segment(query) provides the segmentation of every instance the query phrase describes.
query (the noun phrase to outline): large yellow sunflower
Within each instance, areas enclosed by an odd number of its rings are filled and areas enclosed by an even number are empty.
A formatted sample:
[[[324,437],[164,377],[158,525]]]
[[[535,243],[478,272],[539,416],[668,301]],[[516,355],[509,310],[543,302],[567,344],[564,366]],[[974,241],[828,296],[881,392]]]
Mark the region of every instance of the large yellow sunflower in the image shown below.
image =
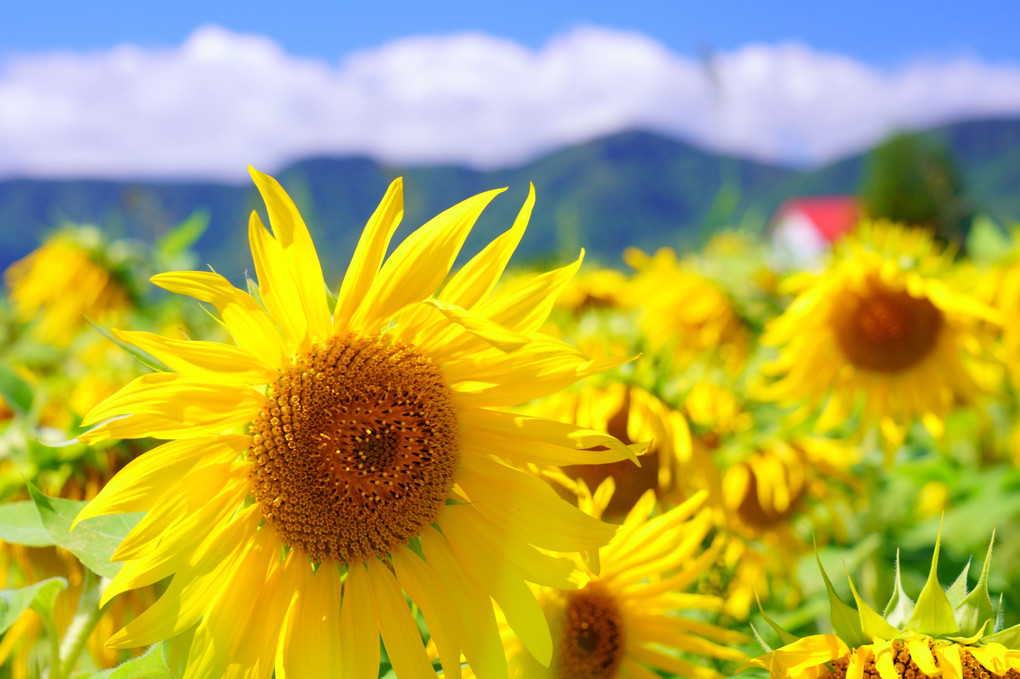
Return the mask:
[[[779,378],[765,390],[764,397],[799,408],[804,416],[820,410],[817,426],[822,432],[837,428],[857,413],[864,427],[879,426],[887,442],[900,442],[910,424],[918,418],[933,435],[941,436],[946,415],[957,402],[972,399],[979,390],[968,364],[987,349],[979,323],[998,320],[997,312],[946,284],[952,266],[951,253],[940,252],[928,232],[880,222],[862,224],[854,234],[837,245],[827,271],[797,274],[789,282],[789,289],[798,294],[785,312],[767,327],[762,343],[780,348],[780,356],[766,369]]]
[[[4,276],[15,315],[22,322],[36,321],[36,332],[40,340],[62,346],[66,345],[79,329],[85,326],[87,318],[97,322],[111,319],[131,306],[131,297],[125,281],[100,257],[100,233],[93,228],[82,227],[58,232],[37,249],[8,268]]]
[[[435,675],[405,596],[419,607],[448,676],[459,676],[461,652],[480,677],[505,677],[507,670],[493,610],[494,600],[531,653],[547,664],[553,655],[549,627],[526,582],[569,588],[571,563],[554,553],[594,550],[611,539],[614,529],[561,500],[547,485],[515,465],[622,459],[638,453],[608,435],[498,409],[548,394],[621,360],[591,361],[569,346],[536,332],[580,262],[494,290],[527,224],[534,198],[531,192],[514,225],[443,284],[471,226],[498,190],[480,194],[449,209],[410,235],[385,259],[391,236],[403,214],[402,183],[395,180],[365,228],[331,313],[316,249],[295,206],[274,178],[251,170],[266,205],[275,238],[252,213],[249,234],[258,280],[257,299],[211,271],[158,274],[152,282],[214,306],[236,345],[168,339],[142,331],[116,333],[176,371],[143,375],[92,409],[83,441],[144,436],[171,440],[128,464],[78,517],[78,521],[104,513],[148,511],[113,556],[125,565],[103,593],[104,602],[121,592],[173,576],[163,597],[110,640],[116,646],[144,645],[193,629],[188,676],[309,677],[375,678],[380,667],[380,635],[394,670],[403,679]]]
[[[709,620],[724,605],[721,597],[687,592],[712,562],[722,543],[717,540],[707,550],[701,547],[711,527],[710,511],[703,508],[705,494],[699,494],[665,513],[657,513],[654,493],[648,492],[631,508],[613,541],[598,552],[599,573],[579,567],[580,588],[570,591],[539,588],[539,599],[554,635],[554,661],[547,667],[539,663],[508,628],[502,630],[513,679],[650,679],[665,671],[670,676],[716,679],[729,675],[710,666],[717,660],[739,662],[747,658],[736,646],[748,640],[742,633],[717,626]],[[610,479],[591,497],[581,484],[581,504],[598,516],[614,490]]]

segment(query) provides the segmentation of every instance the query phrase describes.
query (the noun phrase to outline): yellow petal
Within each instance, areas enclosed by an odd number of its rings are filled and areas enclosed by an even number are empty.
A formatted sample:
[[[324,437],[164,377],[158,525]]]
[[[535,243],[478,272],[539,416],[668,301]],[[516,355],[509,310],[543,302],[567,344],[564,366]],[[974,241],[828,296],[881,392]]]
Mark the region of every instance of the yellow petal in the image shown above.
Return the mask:
[[[304,677],[341,677],[341,656],[346,651],[340,644],[341,576],[335,564],[322,563],[317,572],[313,572],[307,559],[302,558],[290,566],[296,571],[294,589],[298,598],[289,617],[282,645],[284,652],[281,658],[282,665],[280,673],[283,678],[300,679]]]
[[[268,231],[262,223],[256,212],[252,212],[249,221],[249,241],[258,281],[259,296],[272,317],[279,325],[291,347],[305,347],[309,339],[308,326],[301,294],[291,273],[281,245]]]
[[[186,375],[216,380],[232,380],[251,385],[267,384],[277,377],[277,370],[245,349],[217,342],[169,339],[157,334],[138,331],[116,330],[112,332],[116,337],[141,349],[161,362],[172,370]]]
[[[83,426],[89,426],[107,419],[123,415],[138,417],[144,415],[154,415],[180,422],[184,425],[205,423],[217,419],[222,420],[233,416],[239,408],[253,410],[256,415],[264,398],[254,389],[235,384],[219,383],[172,373],[150,373],[139,377],[94,407],[83,420]],[[232,424],[224,424],[224,429],[229,428]]]
[[[253,505],[239,516],[217,536],[207,551],[186,571],[178,572],[158,601],[135,618],[107,641],[107,646],[114,648],[127,648],[147,645],[176,636],[194,625],[208,610],[211,601],[233,575],[239,555],[249,544],[261,515],[258,507]],[[105,595],[100,605],[104,605],[108,600]]]
[[[807,669],[819,666],[836,659],[846,657],[850,651],[844,642],[834,635],[830,634],[814,635],[800,639],[773,652],[772,663],[773,670],[778,668],[782,670],[782,676],[795,675]]]
[[[353,315],[367,295],[376,277],[393,233],[401,221],[404,211],[403,202],[402,179],[397,177],[390,185],[380,204],[373,213],[361,235],[351,262],[343,279],[334,313],[334,328],[345,329]]]
[[[457,616],[469,633],[461,638],[466,658],[476,676],[494,679],[507,679],[508,674],[507,663],[492,607],[491,601],[461,567],[444,536],[430,525],[421,535],[422,548],[429,566],[442,585],[441,594],[449,600],[457,612]]]
[[[972,646],[967,649],[970,653],[981,665],[994,674],[999,675],[1004,675],[1009,671],[1009,666],[1006,660],[1006,654],[1007,650],[1004,645],[997,643],[990,643],[983,646]]]
[[[480,513],[493,520],[500,520],[507,528],[509,533],[539,548],[564,552],[585,551],[603,546],[612,538],[616,528],[591,517],[562,499],[545,483],[534,476],[477,455],[464,455],[461,460],[462,468],[458,481]]]
[[[539,329],[545,322],[554,305],[556,299],[574,276],[582,263],[584,255],[583,250],[578,259],[570,265],[529,278],[520,286],[495,294],[476,306],[474,310],[477,314],[487,317],[505,327],[524,333],[533,332]]]
[[[872,656],[872,651],[870,646],[863,646],[854,650],[850,656],[846,674],[846,679],[863,679],[864,669],[868,659]]]
[[[228,463],[208,464],[192,471],[170,488],[162,499],[136,524],[119,545],[111,559],[120,561],[144,557],[152,545],[159,543],[167,532],[174,531],[188,532],[200,529],[224,506],[238,508],[250,489],[250,483],[247,478],[247,463],[236,464]]]
[[[282,247],[284,257],[294,280],[311,336],[318,340],[324,339],[330,335],[330,318],[321,266],[311,237],[294,203],[275,179],[256,170],[249,166],[249,171],[265,202],[270,222],[276,239]]]
[[[283,570],[279,566],[280,544],[270,529],[258,532],[244,550],[229,580],[224,581],[196,630],[189,654],[184,679],[196,679],[200,677],[220,677],[229,678],[243,676],[253,679],[266,679],[272,673],[278,634],[293,590],[282,591],[280,580]]]
[[[635,644],[629,651],[628,655],[653,667],[667,672],[673,675],[678,675],[694,679],[718,679],[722,677],[721,673],[708,667],[700,666],[653,648]]]
[[[480,408],[463,408],[458,412],[462,431],[462,445],[465,450],[483,451],[506,458],[518,466],[524,466],[530,463],[544,465],[597,464],[627,459],[637,462],[637,457],[647,446],[628,447],[615,438],[605,433],[551,420],[512,413]]]
[[[413,679],[434,679],[436,675],[426,654],[422,640],[400,586],[393,574],[378,559],[372,558],[366,561],[370,591],[374,600],[380,630],[387,653],[396,675]]]
[[[534,595],[521,578],[520,574],[512,569],[500,550],[479,549],[476,534],[460,530],[462,524],[447,522],[440,524],[454,554],[467,571],[475,574],[475,579],[497,603],[504,614],[509,625],[518,636],[525,647],[542,665],[548,666],[552,658],[552,640],[548,622]],[[454,513],[458,507],[452,507],[450,513]]]
[[[933,648],[936,659],[941,670],[943,679],[962,679],[963,673],[962,664],[959,647],[954,644],[942,644],[936,643]]]
[[[489,520],[468,504],[441,507],[436,518],[436,524],[442,526],[444,531],[448,528],[461,534],[474,536],[478,549],[502,555],[505,563],[527,581],[558,589],[573,589],[577,587],[570,577],[574,569],[573,563],[567,558],[549,555],[508,534],[501,522]]]
[[[895,650],[890,642],[882,640],[875,639],[873,644],[875,657],[875,665],[881,679],[900,679],[895,667]],[[947,677],[944,679],[951,679]]]
[[[457,396],[464,395],[463,402],[474,407],[507,406],[525,403],[561,391],[577,381],[627,363],[632,358],[624,357],[611,357],[592,360],[574,353],[567,353],[552,347],[543,346],[544,342],[532,344],[511,354],[480,361],[481,373],[487,370],[491,371],[489,378],[480,374],[464,380],[448,379]]]
[[[376,331],[395,314],[408,305],[433,295],[446,277],[468,233],[484,208],[502,189],[483,193],[464,201],[445,211],[422,226],[401,243],[385,262],[364,299],[351,318],[350,328],[371,334]]]
[[[508,329],[486,318],[471,313],[460,307],[438,300],[426,300],[426,303],[438,310],[449,320],[484,342],[505,352],[512,352],[526,345],[531,341],[529,337],[520,333]],[[437,353],[432,351],[433,347],[438,351],[442,352],[442,343],[434,342],[426,335],[415,338],[423,350],[430,353]]]
[[[242,484],[233,483],[242,491],[232,498],[227,497],[225,501],[212,500],[210,507],[203,507],[200,516],[185,529],[169,530],[161,534],[159,538],[149,543],[143,553],[137,558],[126,561],[103,592],[103,598],[105,602],[122,592],[155,583],[180,571],[185,571],[194,566],[204,553],[212,548],[215,538],[226,529],[237,510],[238,505],[245,493]],[[195,525],[201,526],[201,530],[193,529]]]
[[[938,673],[938,668],[931,650],[928,645],[928,637],[915,637],[910,639],[906,643],[907,647],[912,659],[918,666],[920,670],[929,676],[936,676]]]
[[[290,353],[283,338],[273,321],[261,306],[249,295],[234,287],[221,275],[211,272],[170,272],[155,275],[150,279],[153,283],[169,291],[190,296],[199,300],[210,303],[217,309],[225,326],[239,346],[255,356],[260,356],[268,365],[280,367],[287,363]]]
[[[363,563],[350,564],[345,584],[340,615],[341,672],[336,676],[353,679],[376,679],[378,675],[380,656],[379,629],[370,587],[369,576]]]
[[[530,183],[528,195],[511,228],[493,241],[452,277],[439,296],[442,301],[466,309],[470,309],[490,292],[502,274],[510,258],[520,241],[528,224],[535,201],[534,185]]]
[[[431,641],[435,644],[443,669],[445,679],[461,679],[461,652],[457,641],[464,636],[463,626],[449,598],[441,595],[442,585],[427,563],[403,545],[397,545],[391,552],[391,559],[396,577],[409,597],[420,609],[428,629]]]
[[[250,437],[235,435],[202,437],[171,442],[157,447],[131,461],[115,475],[76,517],[71,529],[84,519],[111,514],[144,511],[152,507],[164,492],[173,486],[198,463],[222,463],[232,461],[250,444]]]

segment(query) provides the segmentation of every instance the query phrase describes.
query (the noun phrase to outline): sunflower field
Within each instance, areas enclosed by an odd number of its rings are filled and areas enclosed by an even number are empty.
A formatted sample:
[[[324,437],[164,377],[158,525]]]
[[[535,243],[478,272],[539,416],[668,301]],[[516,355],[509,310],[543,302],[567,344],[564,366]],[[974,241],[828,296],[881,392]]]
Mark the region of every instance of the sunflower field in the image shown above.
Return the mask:
[[[113,240],[96,226],[65,225],[5,272],[0,320],[0,679],[252,678],[713,679],[735,676],[782,679],[1020,679],[1020,323],[1020,235],[978,218],[965,243],[941,243],[926,229],[866,219],[818,258],[780,258],[765,233],[721,230],[696,252],[626,250],[620,269],[578,259],[544,268],[512,257],[538,204],[533,188],[514,222],[478,252],[461,252],[469,231],[499,190],[472,196],[421,225],[403,225],[403,182],[394,180],[367,222],[342,281],[325,281],[316,247],[295,204],[275,179],[252,169],[269,224],[253,212],[247,228],[252,258],[248,280],[230,282],[192,252],[206,222],[198,213],[152,245]]]

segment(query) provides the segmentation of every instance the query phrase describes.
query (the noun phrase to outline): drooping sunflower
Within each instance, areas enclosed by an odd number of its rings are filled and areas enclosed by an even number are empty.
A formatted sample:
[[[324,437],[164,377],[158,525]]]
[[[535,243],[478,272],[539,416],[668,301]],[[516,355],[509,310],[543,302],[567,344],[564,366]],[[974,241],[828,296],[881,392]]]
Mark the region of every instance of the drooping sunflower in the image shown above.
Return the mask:
[[[823,431],[832,430],[856,414],[865,428],[878,426],[887,442],[898,444],[912,422],[919,419],[936,438],[942,435],[945,417],[956,403],[972,399],[980,389],[969,366],[987,354],[987,341],[979,326],[984,321],[996,322],[1000,316],[992,309],[945,283],[952,266],[952,253],[941,251],[927,231],[880,222],[861,224],[853,235],[838,243],[826,271],[801,273],[788,280],[788,288],[797,295],[786,311],[766,328],[763,344],[780,348],[780,356],[765,369],[778,379],[764,390],[763,396],[786,406],[797,406],[804,417],[820,411],[816,426]]]
[[[784,595],[791,605],[799,596],[796,580],[789,578],[789,564],[810,549],[806,528],[809,524],[819,543],[844,536],[840,512],[852,507],[857,481],[850,468],[860,457],[857,447],[848,442],[797,433],[774,425],[736,386],[705,377],[694,385],[684,401],[684,411],[691,425],[691,457],[698,474],[685,473],[685,482],[707,488],[717,532],[727,537],[727,544],[713,570],[702,584],[702,591],[722,593],[727,601],[723,612],[740,620],[748,617],[756,594]]]
[[[132,300],[126,280],[103,256],[102,240],[97,229],[86,227],[59,231],[33,252],[10,266],[4,276],[15,317],[24,322],[36,321],[36,332],[40,340],[64,347],[81,327],[85,327],[87,318],[97,322],[113,320],[118,314],[131,306]]]
[[[568,464],[594,457],[611,462],[639,453],[605,434],[499,409],[556,391],[575,380],[620,363],[620,359],[593,360],[537,331],[580,262],[494,290],[526,226],[535,199],[532,191],[513,226],[474,257],[442,286],[470,228],[498,190],[481,194],[452,207],[417,230],[384,257],[403,210],[401,180],[394,181],[364,230],[331,311],[315,245],[293,202],[273,177],[251,170],[266,205],[275,238],[252,213],[249,235],[258,281],[257,299],[212,271],[157,274],[152,282],[214,306],[236,345],[167,339],[151,333],[120,331],[117,336],[158,359],[171,370],[140,377],[91,410],[81,440],[151,437],[171,440],[132,461],[76,519],[111,513],[148,511],[113,556],[124,563],[102,598],[173,576],[165,595],[111,639],[113,646],[141,646],[193,629],[188,676],[262,676],[375,678],[380,664],[379,636],[400,678],[435,676],[406,599],[419,607],[448,676],[459,676],[461,652],[480,677],[507,676],[493,609],[494,600],[528,649],[545,663],[552,658],[551,636],[541,609],[525,582],[569,588],[570,561],[554,555],[598,549],[615,530],[568,504],[537,478],[515,467],[529,463]]]
[[[985,679],[990,676],[1015,677],[1020,670],[1020,624],[1003,630],[1001,611],[992,606],[987,584],[992,548],[990,544],[978,583],[972,591],[967,591],[967,567],[951,587],[943,590],[937,579],[939,544],[937,540],[928,578],[916,601],[910,599],[900,583],[898,566],[892,597],[882,615],[862,600],[852,580],[850,584],[857,609],[845,602],[833,590],[827,575],[822,571],[829,596],[833,633],[814,635],[798,639],[768,620],[783,638],[784,646],[756,658],[742,668],[756,667],[768,670],[772,679],[860,679],[865,676],[892,679],[941,676],[947,679]]]
[[[712,524],[708,510],[703,508],[703,493],[664,513],[657,513],[654,493],[648,492],[631,508],[613,541],[599,551],[600,571],[596,574],[579,563],[580,587],[570,591],[539,588],[539,599],[553,633],[555,652],[548,668],[538,662],[507,627],[502,630],[513,679],[650,679],[663,670],[673,676],[712,679],[728,676],[709,666],[709,658],[740,663],[747,658],[736,646],[748,640],[742,633],[717,626],[708,618],[723,606],[721,597],[687,592],[713,560],[721,544],[717,541],[706,550],[701,547]],[[582,506],[590,507],[597,516],[612,493],[611,479],[598,489],[593,500],[580,485]]]
[[[585,385],[585,389],[558,392],[532,405],[529,412],[597,431],[605,431],[621,441],[628,443],[650,440],[651,444],[641,458],[642,465],[638,467],[628,460],[603,464],[596,458],[589,464],[576,464],[560,467],[568,478],[584,481],[588,488],[596,488],[607,478],[613,478],[615,489],[603,513],[606,518],[618,520],[625,516],[646,491],[653,490],[660,499],[683,500],[684,490],[679,481],[684,468],[690,461],[690,434],[683,415],[642,387],[616,382],[609,382],[601,385]]]

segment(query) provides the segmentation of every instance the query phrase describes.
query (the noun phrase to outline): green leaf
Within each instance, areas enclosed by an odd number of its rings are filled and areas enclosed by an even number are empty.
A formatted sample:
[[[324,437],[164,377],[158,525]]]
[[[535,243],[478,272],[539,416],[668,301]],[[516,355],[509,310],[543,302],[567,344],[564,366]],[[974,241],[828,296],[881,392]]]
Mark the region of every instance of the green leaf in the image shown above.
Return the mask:
[[[162,653],[164,661],[168,667],[175,676],[182,676],[186,673],[187,660],[189,656],[195,632],[197,627],[193,625],[190,629],[167,640],[162,643]]]
[[[996,618],[988,590],[988,578],[995,535],[993,530],[977,585],[969,594],[955,609],[955,616],[962,634],[967,635],[974,635],[989,624],[994,624]]]
[[[862,629],[860,616],[857,610],[842,600],[836,592],[823,566],[816,550],[816,558],[828,595],[830,610],[830,618],[834,633],[851,648],[872,642],[870,638],[866,637]]]
[[[210,222],[210,216],[208,210],[200,209],[193,212],[183,221],[159,239],[155,244],[155,250],[159,255],[167,257],[175,257],[190,249],[206,230]]]
[[[1020,649],[1020,624],[1018,624],[985,637],[981,639],[982,646],[992,643],[999,643],[1010,649]]]
[[[885,640],[890,640],[899,636],[899,630],[889,623],[862,599],[857,590],[848,571],[847,576],[853,596],[856,602],[862,633],[869,639],[873,637]]]
[[[955,635],[960,632],[952,606],[946,594],[938,581],[937,568],[941,537],[941,530],[936,541],[928,578],[919,596],[914,610],[904,629],[933,637]]]
[[[55,543],[71,552],[89,569],[102,576],[113,578],[122,566],[119,562],[110,562],[110,558],[126,535],[142,517],[144,513],[122,514],[98,517],[84,521],[70,532],[72,522],[87,502],[48,497],[32,485],[28,484],[29,491],[42,519],[42,523]]]
[[[90,325],[107,339],[114,343],[124,350],[149,369],[158,372],[169,372],[171,369],[154,357],[132,345],[126,342],[121,340],[108,331],[97,324],[87,317],[85,317]]]
[[[784,646],[785,645],[790,644],[798,640],[798,637],[788,632],[765,613],[756,591],[755,594],[755,598],[761,615],[766,622],[779,636]]]
[[[30,412],[34,398],[34,392],[31,386],[7,368],[0,366],[0,398],[10,406],[18,415],[25,416]]]
[[[887,622],[898,629],[902,628],[910,618],[915,607],[915,603],[906,593],[902,585],[900,555],[899,549],[897,549],[895,565],[894,588],[893,593],[885,609],[883,615]]]
[[[766,653],[772,652],[774,649],[766,642],[758,631],[754,624],[749,622],[748,623],[752,630],[753,635],[757,641]]]
[[[961,604],[968,594],[967,585],[968,576],[972,561],[969,557],[967,563],[960,574],[950,587],[946,591],[947,597],[955,609]]]
[[[50,546],[55,544],[43,525],[33,500],[27,500],[0,505],[0,539],[8,543],[36,547]]]
[[[150,647],[143,655],[123,663],[117,667],[89,675],[86,679],[176,679],[175,675],[170,669],[164,659],[163,652],[164,641]]]
[[[65,578],[55,577],[18,589],[0,591],[0,633],[6,632],[24,611],[35,604],[44,610],[52,610],[54,600],[56,595],[68,586]]]

